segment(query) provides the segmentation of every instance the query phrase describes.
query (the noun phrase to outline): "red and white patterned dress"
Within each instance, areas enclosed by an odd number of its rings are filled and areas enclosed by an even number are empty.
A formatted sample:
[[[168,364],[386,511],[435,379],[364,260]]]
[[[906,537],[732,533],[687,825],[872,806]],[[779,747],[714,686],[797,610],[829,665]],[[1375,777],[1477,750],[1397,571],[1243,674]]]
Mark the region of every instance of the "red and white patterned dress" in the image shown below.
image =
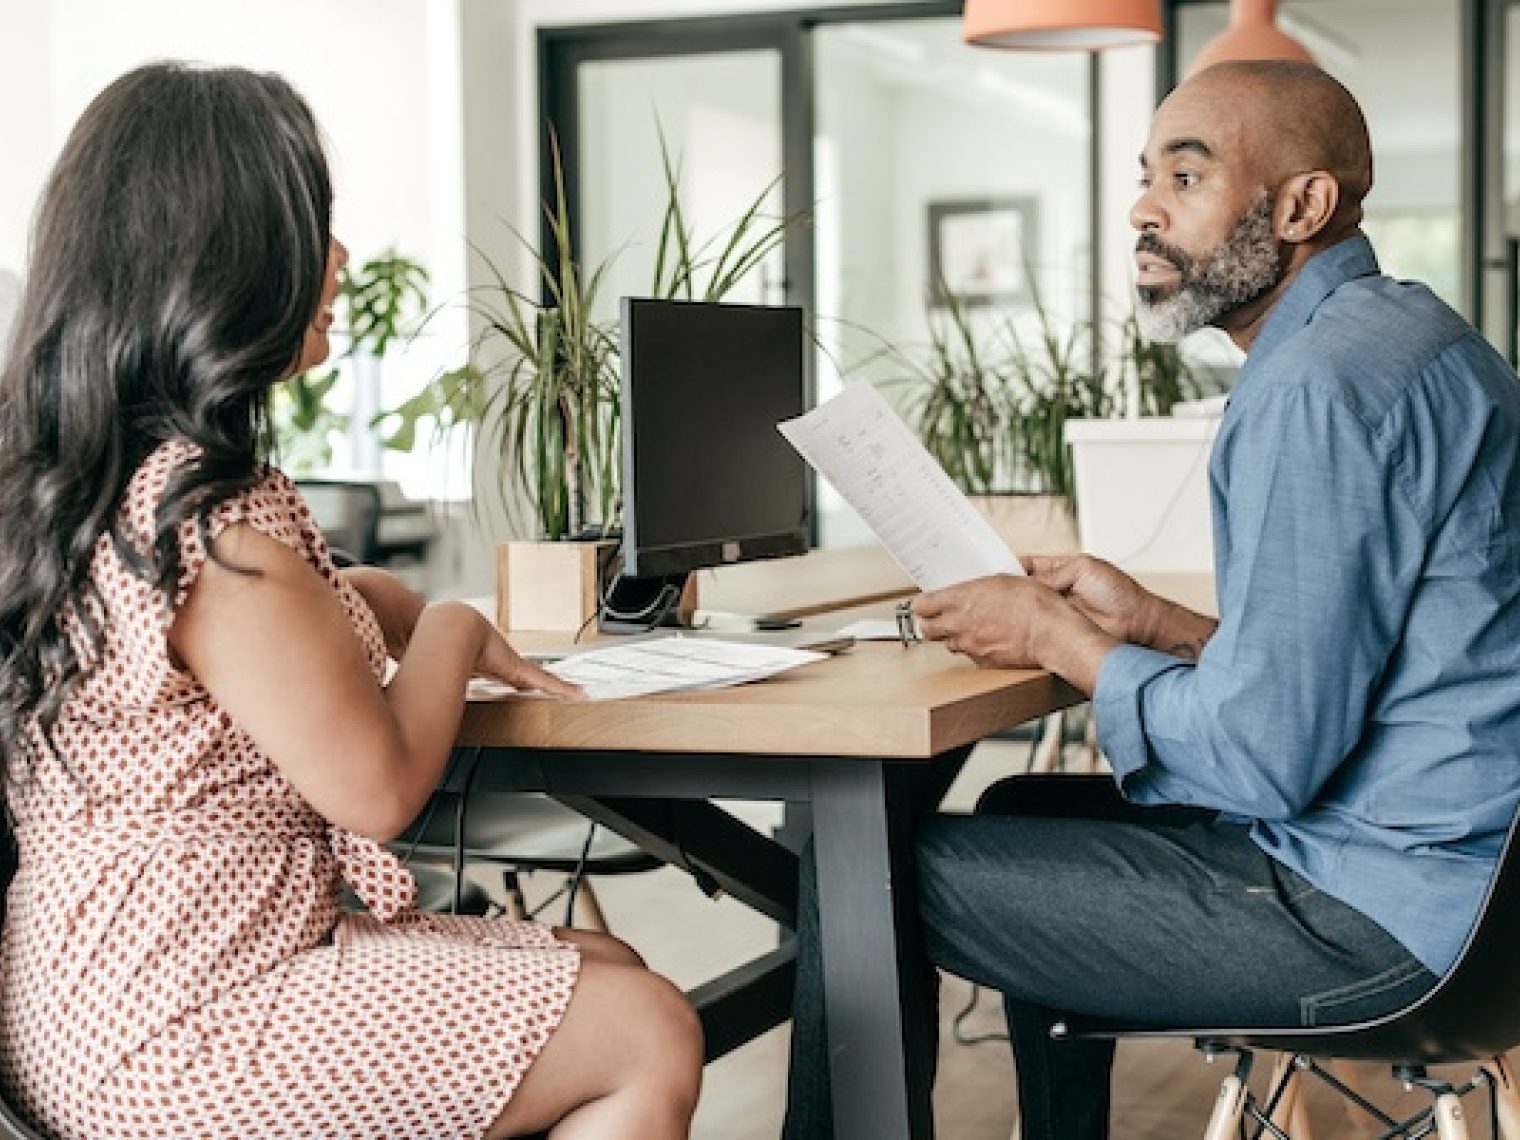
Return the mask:
[[[419,914],[411,875],[382,846],[328,826],[197,681],[169,658],[166,636],[173,615],[163,596],[125,567],[108,537],[101,537],[90,570],[104,606],[105,649],[99,665],[66,705],[56,730],[57,757],[24,771],[12,760],[8,796],[20,849],[20,868],[10,889],[0,956],[0,1075],[10,1099],[59,1138],[307,1137],[418,1140],[482,1136],[566,1012],[580,956],[539,924]],[[258,485],[217,508],[210,532],[244,522],[295,549],[333,586],[361,639],[378,679],[386,662],[379,626],[363,599],[339,577],[310,514],[290,480],[272,469]],[[121,508],[128,535],[143,540],[172,469],[193,454],[185,445],[165,444],[136,471]],[[181,600],[204,563],[206,550],[192,523],[181,530]],[[369,914],[341,914],[338,902],[344,879],[369,906]]]

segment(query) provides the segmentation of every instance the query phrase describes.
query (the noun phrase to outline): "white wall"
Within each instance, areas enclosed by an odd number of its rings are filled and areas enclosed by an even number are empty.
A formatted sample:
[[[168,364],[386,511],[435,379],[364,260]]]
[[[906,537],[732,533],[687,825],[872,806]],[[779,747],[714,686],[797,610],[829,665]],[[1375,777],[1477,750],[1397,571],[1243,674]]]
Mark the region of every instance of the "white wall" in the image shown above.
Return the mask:
[[[432,226],[436,192],[430,180],[429,4],[413,0],[226,0],[213,4],[198,0],[29,0],[0,7],[0,131],[7,175],[0,182],[0,263],[19,262],[30,210],[47,168],[84,105],[113,78],[141,63],[158,58],[181,58],[221,64],[236,64],[281,72],[308,98],[327,135],[336,188],[335,229],[359,258],[390,246],[428,256],[436,240]]]
[[[0,168],[4,172],[0,179],[0,266],[19,270],[25,259],[28,224],[55,145],[47,112],[50,101],[48,60],[52,49],[49,10],[47,6],[15,1],[0,8]]]

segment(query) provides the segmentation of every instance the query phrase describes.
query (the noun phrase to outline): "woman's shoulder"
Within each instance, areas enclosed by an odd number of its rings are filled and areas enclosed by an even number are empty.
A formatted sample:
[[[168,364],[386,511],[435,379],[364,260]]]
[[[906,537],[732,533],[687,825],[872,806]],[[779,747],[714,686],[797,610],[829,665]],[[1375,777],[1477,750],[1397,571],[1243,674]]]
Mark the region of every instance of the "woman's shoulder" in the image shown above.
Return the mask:
[[[152,534],[162,501],[178,473],[201,458],[204,449],[189,441],[174,439],[159,443],[139,464],[129,480],[122,501],[123,520],[130,534],[145,537]],[[228,516],[227,521],[259,520],[272,529],[280,529],[282,521],[299,531],[307,521],[304,503],[293,482],[278,467],[261,462],[254,470],[247,486],[233,493],[212,508],[211,517]]]

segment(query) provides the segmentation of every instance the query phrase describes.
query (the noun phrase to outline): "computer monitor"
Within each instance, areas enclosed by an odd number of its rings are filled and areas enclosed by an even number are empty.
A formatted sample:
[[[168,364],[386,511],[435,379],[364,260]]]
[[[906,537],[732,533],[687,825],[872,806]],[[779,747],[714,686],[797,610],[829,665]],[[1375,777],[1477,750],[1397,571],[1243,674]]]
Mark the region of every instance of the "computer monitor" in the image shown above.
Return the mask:
[[[776,429],[777,422],[804,413],[806,341],[801,308],[624,297],[621,309],[623,480],[623,531],[621,577],[610,591],[601,623],[603,629],[647,628],[653,624],[672,624],[680,591],[690,571],[724,564],[804,553],[809,549],[807,476],[804,461]]]

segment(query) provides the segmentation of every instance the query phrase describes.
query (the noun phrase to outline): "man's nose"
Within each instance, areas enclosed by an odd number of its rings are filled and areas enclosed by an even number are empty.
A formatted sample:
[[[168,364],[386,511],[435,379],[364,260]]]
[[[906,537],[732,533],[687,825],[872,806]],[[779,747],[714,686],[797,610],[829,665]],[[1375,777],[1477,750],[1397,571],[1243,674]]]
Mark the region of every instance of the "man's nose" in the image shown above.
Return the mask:
[[[1132,228],[1142,233],[1159,230],[1163,227],[1164,216],[1156,204],[1151,190],[1147,188],[1141,192],[1131,207],[1129,218]]]

